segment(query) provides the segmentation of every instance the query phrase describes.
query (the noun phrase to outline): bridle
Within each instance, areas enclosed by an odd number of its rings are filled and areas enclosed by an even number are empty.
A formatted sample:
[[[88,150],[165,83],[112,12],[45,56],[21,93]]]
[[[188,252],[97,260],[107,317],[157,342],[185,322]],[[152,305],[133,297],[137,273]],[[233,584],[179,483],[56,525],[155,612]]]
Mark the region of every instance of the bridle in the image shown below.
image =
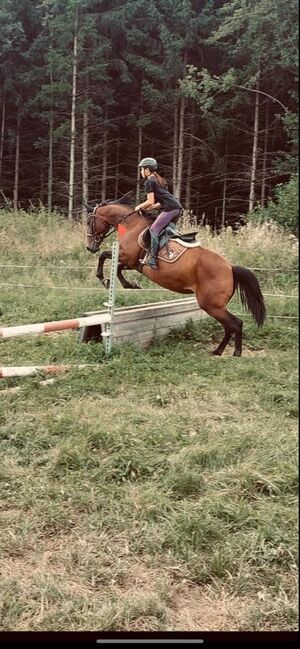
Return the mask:
[[[102,233],[97,233],[96,228],[96,214],[99,207],[103,207],[108,205],[109,203],[105,201],[101,203],[96,205],[92,213],[88,216],[86,221],[86,225],[90,227],[90,235],[93,239],[93,243],[99,246],[103,241],[106,238],[116,230],[119,224],[126,220],[127,218],[133,214],[138,214],[143,217],[143,215],[140,210],[137,212],[134,210],[117,220],[115,224],[112,224],[105,219],[104,217],[100,216],[97,217],[99,221],[106,225],[107,229]]]

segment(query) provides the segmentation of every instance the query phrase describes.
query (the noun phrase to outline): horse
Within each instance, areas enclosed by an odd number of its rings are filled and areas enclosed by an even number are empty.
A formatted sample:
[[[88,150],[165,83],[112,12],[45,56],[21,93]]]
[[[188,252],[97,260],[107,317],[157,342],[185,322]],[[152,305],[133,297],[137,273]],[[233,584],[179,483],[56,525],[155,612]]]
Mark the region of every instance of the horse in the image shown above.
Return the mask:
[[[126,195],[121,199],[103,202],[95,206],[93,212],[88,215],[86,223],[87,231],[87,250],[93,253],[98,252],[104,239],[117,229],[119,240],[119,259],[117,276],[124,288],[140,288],[137,283],[127,281],[121,271],[129,269],[136,270],[158,285],[177,293],[187,294],[194,293],[200,308],[220,323],[224,329],[224,336],[217,348],[211,354],[221,356],[233,335],[234,337],[234,357],[240,357],[242,353],[242,335],[243,321],[228,311],[226,307],[237,290],[243,306],[252,316],[258,327],[262,326],[266,316],[266,309],[259,283],[254,273],[245,267],[232,265],[219,254],[204,247],[189,247],[172,263],[159,259],[157,269],[141,264],[142,248],[138,240],[142,232],[152,224],[154,218],[145,212],[135,212]],[[103,268],[105,260],[111,259],[111,251],[105,251],[100,254],[96,276],[107,288],[107,280],[104,279]]]

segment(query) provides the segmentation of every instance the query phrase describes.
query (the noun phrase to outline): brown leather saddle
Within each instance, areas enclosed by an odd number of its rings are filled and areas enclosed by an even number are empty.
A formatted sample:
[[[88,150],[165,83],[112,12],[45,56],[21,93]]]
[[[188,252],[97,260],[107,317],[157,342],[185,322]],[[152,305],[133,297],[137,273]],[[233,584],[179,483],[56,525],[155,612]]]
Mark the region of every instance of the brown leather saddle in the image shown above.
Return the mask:
[[[188,248],[201,247],[201,243],[196,240],[197,231],[184,234],[173,227],[167,226],[159,236],[160,247],[157,258],[169,263],[173,263],[179,259],[186,251]],[[139,236],[138,242],[142,249],[146,251],[146,254],[143,261],[145,261],[150,251],[150,239],[149,226],[142,231]]]

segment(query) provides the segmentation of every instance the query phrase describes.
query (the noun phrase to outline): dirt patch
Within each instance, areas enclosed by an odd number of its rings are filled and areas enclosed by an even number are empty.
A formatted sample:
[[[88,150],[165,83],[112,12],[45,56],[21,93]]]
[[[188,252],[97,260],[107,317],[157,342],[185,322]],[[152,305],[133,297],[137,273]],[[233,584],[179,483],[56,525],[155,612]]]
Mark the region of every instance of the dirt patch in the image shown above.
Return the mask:
[[[254,349],[244,346],[243,345],[242,353],[242,357],[264,357],[268,355],[268,351],[264,348]],[[216,356],[216,358],[220,358],[219,359],[227,357],[233,357],[234,347],[230,345],[231,346],[227,346],[222,355],[223,356]],[[211,352],[215,349],[217,345],[215,344],[213,345],[209,345],[209,351]]]
[[[173,593],[168,610],[168,631],[237,631],[242,630],[245,617],[245,610],[253,603],[244,599],[229,595],[224,592],[216,594],[211,591],[206,591],[203,587],[185,586],[179,585],[178,589]]]

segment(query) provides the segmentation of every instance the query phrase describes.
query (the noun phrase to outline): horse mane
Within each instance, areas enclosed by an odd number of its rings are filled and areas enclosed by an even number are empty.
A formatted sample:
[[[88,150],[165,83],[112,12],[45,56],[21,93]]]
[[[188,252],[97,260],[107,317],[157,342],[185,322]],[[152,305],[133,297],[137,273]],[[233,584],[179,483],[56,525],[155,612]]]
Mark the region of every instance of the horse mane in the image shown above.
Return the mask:
[[[125,205],[129,207],[133,207],[135,203],[134,196],[134,192],[131,190],[118,199],[110,200],[101,201],[100,206],[104,206],[117,204],[115,205]],[[148,212],[143,211],[143,215],[145,219],[151,222],[152,222],[156,219],[157,215],[151,212],[146,213]]]
[[[117,204],[131,206],[134,204],[134,200],[133,191],[131,190],[118,199],[110,200],[106,200],[101,202],[101,206],[107,205],[110,204]]]

